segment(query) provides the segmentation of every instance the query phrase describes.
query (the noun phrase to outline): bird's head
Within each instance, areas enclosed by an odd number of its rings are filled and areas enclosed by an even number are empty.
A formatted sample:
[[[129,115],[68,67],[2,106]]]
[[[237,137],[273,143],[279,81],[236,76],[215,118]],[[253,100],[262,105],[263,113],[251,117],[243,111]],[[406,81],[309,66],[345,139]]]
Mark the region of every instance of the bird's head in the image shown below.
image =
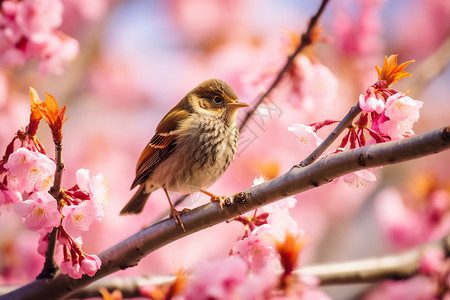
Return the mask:
[[[238,108],[246,107],[250,105],[238,100],[238,98],[232,88],[224,81],[217,79],[210,79],[203,82],[196,87],[189,93],[192,107],[196,112],[211,115],[223,120],[229,125],[230,125],[236,121],[237,113]]]

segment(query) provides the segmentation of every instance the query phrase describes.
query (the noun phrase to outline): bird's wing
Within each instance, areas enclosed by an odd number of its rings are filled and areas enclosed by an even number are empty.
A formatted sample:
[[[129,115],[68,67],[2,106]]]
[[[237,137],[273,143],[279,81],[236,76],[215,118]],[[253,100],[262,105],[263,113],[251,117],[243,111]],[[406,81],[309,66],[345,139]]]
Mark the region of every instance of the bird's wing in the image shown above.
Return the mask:
[[[136,177],[132,184],[131,189],[140,184],[143,184],[147,178],[158,164],[162,161],[167,158],[170,153],[176,148],[176,129],[178,129],[180,121],[186,118],[190,113],[186,110],[179,110],[175,112],[172,110],[160,122],[153,137],[142,152],[138,160],[136,168]]]

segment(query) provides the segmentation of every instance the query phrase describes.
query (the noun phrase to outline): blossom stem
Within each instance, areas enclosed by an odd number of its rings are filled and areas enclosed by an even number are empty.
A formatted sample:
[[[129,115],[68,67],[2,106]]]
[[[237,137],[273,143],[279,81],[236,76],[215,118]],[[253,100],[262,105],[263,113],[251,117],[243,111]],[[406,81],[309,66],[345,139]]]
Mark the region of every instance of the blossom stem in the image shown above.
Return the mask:
[[[258,98],[257,96],[256,104],[251,107],[245,116],[238,129],[242,130],[246,125],[250,118],[254,113],[258,107],[280,82],[284,75],[291,67],[297,55],[306,47],[312,43],[312,38],[313,30],[316,25],[326,6],[329,0],[322,0],[321,5],[315,15],[310,19],[308,27],[306,31],[302,34],[300,43],[293,53],[288,57],[285,64],[279,72],[277,76],[266,92],[262,93]]]
[[[310,155],[294,167],[305,167],[311,164],[326,151],[326,150],[337,138],[341,133],[351,125],[355,117],[362,111],[358,103],[352,107],[345,117],[342,120],[335,128],[322,142]]]
[[[58,228],[55,227],[48,235],[48,242],[47,249],[45,255],[45,260],[43,269],[37,278],[39,279],[48,278],[53,278],[58,270],[58,266],[55,261],[54,257],[55,253],[56,243]],[[64,168],[64,164],[62,160],[62,141],[56,142],[55,140],[55,157],[56,169],[54,179],[54,183],[50,191],[51,195],[57,200],[59,206],[60,195],[62,180],[62,175]]]

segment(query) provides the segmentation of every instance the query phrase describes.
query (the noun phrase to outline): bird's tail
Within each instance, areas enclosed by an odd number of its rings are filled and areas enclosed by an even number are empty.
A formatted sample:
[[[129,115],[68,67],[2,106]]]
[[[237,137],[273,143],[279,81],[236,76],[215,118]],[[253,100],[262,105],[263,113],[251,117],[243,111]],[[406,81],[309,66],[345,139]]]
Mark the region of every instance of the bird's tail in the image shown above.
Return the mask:
[[[151,193],[152,192],[146,192],[145,189],[145,184],[142,184],[133,196],[125,206],[120,212],[120,215],[133,214],[137,214],[141,212],[142,211],[145,204]]]

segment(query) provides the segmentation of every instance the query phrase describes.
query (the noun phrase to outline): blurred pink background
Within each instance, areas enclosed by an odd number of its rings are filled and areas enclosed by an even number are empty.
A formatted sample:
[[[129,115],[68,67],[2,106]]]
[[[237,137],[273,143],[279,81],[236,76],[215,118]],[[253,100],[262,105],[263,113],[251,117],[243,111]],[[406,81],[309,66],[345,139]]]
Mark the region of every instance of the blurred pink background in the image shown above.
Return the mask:
[[[161,191],[154,192],[141,215],[121,217],[117,214],[134,192],[128,189],[134,177],[135,164],[141,151],[152,136],[159,121],[188,91],[205,79],[215,77],[225,80],[233,87],[241,100],[251,104],[284,63],[292,43],[286,31],[302,33],[321,1],[229,0],[110,1],[106,0],[86,1],[63,0],[65,9],[62,30],[79,41],[79,54],[61,75],[40,75],[33,60],[20,67],[4,66],[0,71],[0,148],[3,152],[16,130],[27,125],[29,114],[28,86],[34,87],[43,98],[45,90],[67,107],[68,120],[63,127],[63,157],[66,168],[63,185],[68,188],[75,184],[75,171],[80,168],[89,169],[92,176],[103,172],[111,188],[111,200],[102,223],[93,225],[89,233],[84,235],[84,250],[89,253],[99,253],[155,221],[158,217],[168,215],[167,199]],[[450,2],[439,0],[336,0],[330,2],[320,23],[323,27],[321,41],[299,58],[292,82],[284,81],[252,118],[241,135],[241,144],[234,161],[223,177],[208,190],[216,194],[229,195],[250,187],[254,178],[263,174],[271,178],[282,174],[308,155],[287,127],[295,123],[306,124],[327,119],[340,119],[377,78],[374,65],[382,65],[385,55],[398,54],[399,61],[416,60],[407,70],[414,75],[402,81],[395,88],[405,92],[409,89],[413,98],[424,102],[420,120],[414,127],[416,134],[449,124],[450,104],[448,100],[450,72],[448,67],[425,85],[417,84],[430,70],[422,68],[424,61],[450,38]],[[298,203],[291,213],[312,240],[301,259],[303,265],[353,259],[389,253],[436,239],[449,232],[450,200],[449,152],[376,170],[378,180],[366,187],[354,189],[340,180],[296,196]],[[180,268],[189,269],[201,260],[225,257],[245,230],[240,223],[232,222],[207,229],[162,248],[143,259],[139,265],[114,275],[171,274]],[[0,207],[0,283],[21,284],[33,279],[41,269],[43,259],[36,252],[38,234],[25,229],[19,217],[7,208]],[[334,299],[347,299],[364,286],[325,288]],[[42,122],[38,136],[52,156],[54,151],[49,132]],[[204,195],[193,194],[181,206],[192,208],[209,201]],[[431,225],[426,215],[432,211],[439,214],[439,220]],[[441,191],[438,209],[429,200]],[[386,199],[404,198],[396,206]],[[407,206],[408,198],[423,204]],[[323,139],[331,128],[318,132]],[[242,109],[239,119],[246,113]]]

